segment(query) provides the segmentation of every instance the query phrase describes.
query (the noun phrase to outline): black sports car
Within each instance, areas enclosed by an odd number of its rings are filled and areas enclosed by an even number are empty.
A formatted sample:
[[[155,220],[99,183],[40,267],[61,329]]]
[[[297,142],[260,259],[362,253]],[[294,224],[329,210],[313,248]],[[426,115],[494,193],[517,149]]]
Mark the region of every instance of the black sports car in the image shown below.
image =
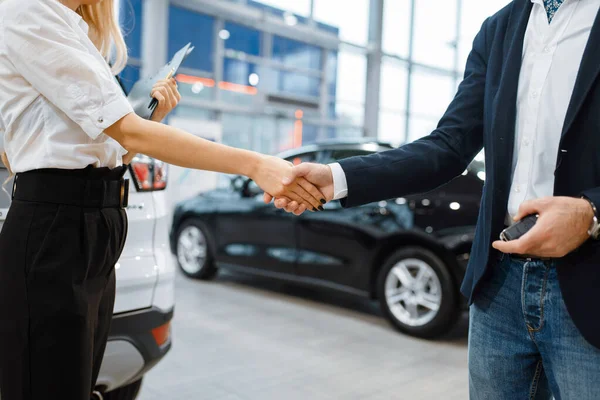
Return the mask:
[[[463,175],[430,193],[392,199],[345,210],[337,200],[325,205],[325,211],[295,216],[263,203],[262,192],[252,181],[241,177],[233,177],[230,188],[204,193],[176,205],[171,232],[171,248],[182,271],[190,277],[207,280],[214,277],[219,268],[228,268],[342,291],[379,300],[384,313],[394,326],[402,332],[421,337],[432,337],[445,333],[453,326],[464,307],[459,288],[469,256],[485,177],[482,163],[475,161]],[[343,158],[390,150],[391,146],[366,139],[352,142],[333,141],[304,147],[284,153],[281,157],[295,163],[302,162],[329,163]]]

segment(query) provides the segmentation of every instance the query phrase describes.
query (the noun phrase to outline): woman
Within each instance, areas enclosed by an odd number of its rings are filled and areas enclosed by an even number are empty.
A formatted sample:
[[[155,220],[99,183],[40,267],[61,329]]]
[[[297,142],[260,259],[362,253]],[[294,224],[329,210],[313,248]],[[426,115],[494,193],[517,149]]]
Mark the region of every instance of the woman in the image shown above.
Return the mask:
[[[124,245],[127,222],[122,202],[126,196],[122,179],[125,169],[122,165],[124,155],[142,153],[179,166],[248,176],[269,194],[290,198],[313,210],[321,206],[322,195],[305,180],[284,188],[280,182],[291,173],[291,166],[282,160],[209,142],[174,128],[137,117],[113,77],[126,63],[125,45],[112,13],[113,0],[0,0],[0,130],[4,131],[6,155],[16,177],[13,193],[14,199],[0,236],[0,387],[2,400],[31,399],[84,400],[92,396],[107,337],[115,293],[114,266]],[[164,104],[174,89],[171,83],[162,85],[155,96]],[[116,51],[112,72],[107,63],[113,45]]]

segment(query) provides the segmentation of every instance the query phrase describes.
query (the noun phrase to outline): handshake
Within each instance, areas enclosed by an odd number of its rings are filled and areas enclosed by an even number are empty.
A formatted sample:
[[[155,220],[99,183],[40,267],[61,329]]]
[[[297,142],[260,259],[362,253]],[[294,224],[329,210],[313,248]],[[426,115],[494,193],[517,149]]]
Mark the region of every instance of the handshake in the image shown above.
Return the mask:
[[[264,192],[264,200],[268,205],[273,199],[276,207],[299,216],[306,211],[318,212],[323,210],[323,205],[332,200],[334,196],[334,186],[331,168],[326,165],[307,163],[296,166],[279,158],[267,156],[262,159],[255,173],[250,176]]]

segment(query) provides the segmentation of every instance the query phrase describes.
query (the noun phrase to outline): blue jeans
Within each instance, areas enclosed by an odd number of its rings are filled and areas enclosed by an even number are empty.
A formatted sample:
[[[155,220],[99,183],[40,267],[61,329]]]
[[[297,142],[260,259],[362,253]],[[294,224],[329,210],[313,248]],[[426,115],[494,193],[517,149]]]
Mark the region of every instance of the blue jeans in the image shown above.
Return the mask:
[[[551,399],[553,395],[556,400],[600,400],[600,349],[589,344],[581,335],[569,316],[561,294],[555,266],[553,262],[519,260],[505,255],[494,269],[492,274],[479,291],[470,310],[469,349],[469,379],[471,400]],[[600,318],[599,310],[589,310],[590,318]]]

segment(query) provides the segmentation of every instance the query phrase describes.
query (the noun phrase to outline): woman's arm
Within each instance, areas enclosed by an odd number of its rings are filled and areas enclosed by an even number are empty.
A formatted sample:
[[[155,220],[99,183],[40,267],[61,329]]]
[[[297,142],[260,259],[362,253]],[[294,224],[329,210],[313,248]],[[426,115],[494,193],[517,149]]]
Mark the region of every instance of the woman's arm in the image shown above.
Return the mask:
[[[130,113],[105,130],[105,133],[121,144],[125,149],[134,154],[141,153],[181,167],[212,171],[230,174],[237,174],[246,176],[254,180],[265,192],[275,196],[285,196],[307,206],[310,210],[315,210],[322,206],[323,195],[313,185],[302,179],[289,186],[283,186],[282,179],[291,175],[293,169],[291,164],[279,158],[267,156],[254,152],[230,147],[200,138],[173,127],[151,121],[144,120],[134,113]]]
[[[172,110],[177,106],[181,99],[176,80],[172,78],[168,80],[162,80],[156,83],[153,88],[150,97],[158,99],[158,104],[151,118],[152,121],[161,123]],[[130,164],[133,159],[137,154],[133,152],[129,152],[123,156],[123,164],[127,165]]]

